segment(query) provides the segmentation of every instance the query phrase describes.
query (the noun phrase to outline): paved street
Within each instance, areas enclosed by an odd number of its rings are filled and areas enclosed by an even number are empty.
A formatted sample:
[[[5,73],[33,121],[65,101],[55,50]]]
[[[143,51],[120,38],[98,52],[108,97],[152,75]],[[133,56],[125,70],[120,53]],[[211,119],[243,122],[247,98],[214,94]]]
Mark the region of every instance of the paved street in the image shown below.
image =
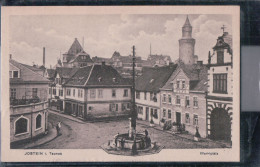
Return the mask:
[[[99,146],[105,143],[110,139],[114,139],[112,137],[118,133],[124,133],[128,132],[128,128],[129,124],[128,120],[109,121],[105,122],[86,123],[82,123],[71,120],[59,115],[49,113],[49,122],[55,125],[58,121],[62,121],[62,135],[58,137],[52,141],[43,145],[34,148],[47,149],[92,149],[90,148],[97,149],[101,147]],[[166,149],[175,148],[218,148],[222,145],[215,142],[210,141],[196,142],[174,135],[168,133],[163,131],[152,128],[142,124],[137,124],[137,131],[144,131],[144,129],[147,129],[151,137],[152,141],[155,141],[164,145]]]

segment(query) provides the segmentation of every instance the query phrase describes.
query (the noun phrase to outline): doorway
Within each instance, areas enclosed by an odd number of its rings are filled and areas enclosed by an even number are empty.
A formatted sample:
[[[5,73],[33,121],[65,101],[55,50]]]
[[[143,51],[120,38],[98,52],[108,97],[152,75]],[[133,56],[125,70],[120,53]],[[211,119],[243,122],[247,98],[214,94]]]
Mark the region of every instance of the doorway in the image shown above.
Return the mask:
[[[146,107],[146,116],[145,120],[149,121],[149,107]]]

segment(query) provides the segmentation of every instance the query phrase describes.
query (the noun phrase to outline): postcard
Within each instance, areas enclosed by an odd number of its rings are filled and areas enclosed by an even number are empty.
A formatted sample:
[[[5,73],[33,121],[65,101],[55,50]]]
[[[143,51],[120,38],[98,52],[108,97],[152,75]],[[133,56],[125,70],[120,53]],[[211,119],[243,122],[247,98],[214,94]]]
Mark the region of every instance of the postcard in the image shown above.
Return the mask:
[[[24,7],[2,7],[2,55],[1,64],[2,98],[1,123],[2,162],[148,162],[239,162],[240,157],[240,6],[78,6],[70,7],[48,6]]]

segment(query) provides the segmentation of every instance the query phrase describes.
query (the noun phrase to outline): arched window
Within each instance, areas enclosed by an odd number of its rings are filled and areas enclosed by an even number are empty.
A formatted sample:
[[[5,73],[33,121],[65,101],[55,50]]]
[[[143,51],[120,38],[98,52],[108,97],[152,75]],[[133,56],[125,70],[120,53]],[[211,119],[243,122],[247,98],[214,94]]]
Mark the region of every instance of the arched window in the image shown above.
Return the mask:
[[[42,116],[39,114],[36,118],[36,129],[37,129],[41,128],[42,124],[41,126],[42,122]]]
[[[15,134],[17,134],[15,135],[24,133],[28,132],[28,119],[24,118],[26,117],[22,117],[18,119],[15,123]]]

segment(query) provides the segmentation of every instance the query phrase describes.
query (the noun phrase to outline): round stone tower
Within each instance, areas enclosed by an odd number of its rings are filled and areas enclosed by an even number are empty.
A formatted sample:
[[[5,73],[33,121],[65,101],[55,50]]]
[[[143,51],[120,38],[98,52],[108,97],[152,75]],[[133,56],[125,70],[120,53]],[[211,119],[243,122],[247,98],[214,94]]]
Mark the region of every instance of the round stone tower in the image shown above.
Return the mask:
[[[183,38],[179,39],[179,59],[185,64],[194,64],[195,62],[194,52],[195,40],[196,39],[192,38],[192,27],[189,21],[188,15],[187,17],[185,23],[182,28],[182,37]]]

